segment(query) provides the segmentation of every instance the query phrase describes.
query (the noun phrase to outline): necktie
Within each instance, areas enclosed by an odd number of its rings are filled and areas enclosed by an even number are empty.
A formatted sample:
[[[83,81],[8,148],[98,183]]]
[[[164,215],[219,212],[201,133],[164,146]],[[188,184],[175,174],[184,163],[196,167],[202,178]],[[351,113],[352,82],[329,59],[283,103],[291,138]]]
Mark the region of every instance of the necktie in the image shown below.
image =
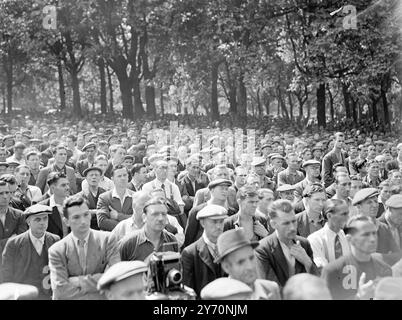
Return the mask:
[[[165,185],[163,184],[162,183],[161,187],[164,191],[166,197],[166,194]]]
[[[340,240],[338,233],[335,238],[334,245],[335,259],[337,259],[342,256],[342,248]]]
[[[86,262],[85,245],[85,240],[78,240],[78,249],[79,261],[82,268],[84,272],[85,274],[86,272]]]

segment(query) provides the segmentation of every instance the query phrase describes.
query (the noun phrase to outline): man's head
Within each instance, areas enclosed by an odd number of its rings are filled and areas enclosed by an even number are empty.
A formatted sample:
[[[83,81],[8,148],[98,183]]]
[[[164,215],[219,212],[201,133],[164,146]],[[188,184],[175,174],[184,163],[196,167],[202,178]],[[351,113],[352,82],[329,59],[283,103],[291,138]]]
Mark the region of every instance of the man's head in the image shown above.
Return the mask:
[[[395,226],[400,227],[402,224],[402,195],[398,194],[399,195],[393,195],[385,202],[386,214],[385,212],[386,219],[387,219]]]
[[[90,230],[91,214],[87,205],[84,199],[79,195],[74,195],[64,200],[63,205],[63,211],[64,221],[68,227],[70,227],[71,231],[76,237],[80,239],[85,238]]]
[[[277,231],[281,241],[290,241],[295,239],[297,232],[297,223],[294,210],[291,202],[287,200],[280,199],[274,201],[269,208],[268,212],[270,219],[271,226]]]
[[[391,195],[390,190],[390,183],[387,181],[383,181],[379,186],[379,198],[381,202],[381,203],[385,204],[385,202],[389,199]]]
[[[27,153],[26,158],[26,164],[29,166],[30,170],[39,170],[40,166],[40,153],[36,151],[31,151]]]
[[[14,146],[14,154],[16,158],[20,158],[23,157],[24,149],[25,151],[26,147],[22,142],[17,142]]]
[[[288,280],[283,290],[283,299],[286,300],[332,300],[330,292],[325,281],[321,278],[317,276],[306,273],[301,273],[293,276]]]
[[[285,184],[286,185],[281,185],[281,186],[277,188],[277,191],[280,199],[285,199],[290,201],[293,202],[295,197],[294,196],[295,187],[291,185]]]
[[[10,174],[5,174],[0,177],[0,181],[3,181],[7,183],[12,197],[13,197],[18,187],[18,184],[16,179],[14,175]]]
[[[200,221],[201,226],[202,226],[207,237],[211,242],[215,243],[220,235],[223,231],[224,224],[224,220],[227,216],[227,211],[224,207],[217,205],[210,204],[200,210],[197,214],[196,219]]]
[[[230,177],[229,171],[226,165],[222,164],[220,165],[218,165],[213,168],[212,173],[213,180],[218,179],[229,179]]]
[[[260,176],[265,175],[265,171],[266,159],[262,157],[257,157],[252,161],[251,165],[255,174],[259,175]]]
[[[254,173],[252,173],[248,175],[246,180],[246,184],[252,186],[256,189],[260,189],[261,185],[261,184],[259,176]]]
[[[246,182],[248,171],[246,168],[242,167],[238,166],[240,167],[236,167],[235,172],[235,183],[238,188],[239,188],[245,185],[246,183]]]
[[[187,159],[186,164],[186,170],[187,170],[189,175],[194,178],[198,177],[200,173],[200,162],[199,158],[195,157],[191,157]]]
[[[375,158],[377,154],[376,149],[374,145],[369,145],[367,149],[368,151],[367,158],[369,159],[373,159]]]
[[[123,145],[112,145],[110,148],[112,154],[111,154],[113,158],[113,162],[116,166],[116,164],[120,164],[124,161],[124,157],[126,154],[126,150]]]
[[[329,226],[336,234],[340,230],[344,228],[348,219],[349,211],[348,205],[344,200],[334,199],[329,199],[326,203],[324,214],[328,221]]]
[[[160,160],[155,163],[154,168],[155,174],[157,179],[162,182],[166,180],[167,176],[168,168],[168,164],[167,162],[163,160]]]
[[[377,161],[373,160],[372,160],[367,163],[368,168],[368,174],[369,176],[375,178],[373,177],[379,177],[380,167]]]
[[[89,186],[96,188],[98,187],[103,173],[101,168],[97,167],[91,167],[89,168],[88,168],[83,172],[84,176],[87,181]]]
[[[8,185],[5,181],[1,181],[0,179],[0,208],[3,208],[8,207],[10,201],[12,196]]]
[[[154,197],[145,203],[143,209],[143,220],[146,227],[150,232],[161,233],[166,226],[168,222],[167,213],[168,211],[165,203],[162,199]]]
[[[228,194],[228,190],[232,183],[230,180],[222,179],[215,179],[210,182],[208,186],[209,189],[211,194],[211,198],[220,201],[226,201],[227,199]]]
[[[358,208],[360,214],[365,216],[370,217],[373,219],[376,219],[379,204],[378,201],[378,190],[374,188],[366,188],[361,190],[356,193],[353,199],[352,204]]]
[[[75,147],[77,139],[74,135],[69,135],[66,137],[66,141],[67,147],[68,149],[73,150]]]
[[[359,157],[362,159],[366,159],[368,154],[368,150],[366,146],[364,145],[359,145],[358,148],[359,153]]]
[[[85,152],[86,156],[89,160],[93,161],[96,155],[97,149],[96,144],[92,142],[90,142],[83,147],[83,151]]]
[[[394,169],[396,170],[391,170],[388,174],[388,178],[391,185],[402,185],[402,173],[398,170]]]
[[[303,163],[303,167],[306,173],[306,177],[311,180],[312,179],[317,179],[320,175],[320,165],[321,165],[318,161],[314,160],[310,160]]]
[[[47,229],[48,225],[48,215],[53,213],[50,207],[39,204],[36,204],[26,209],[24,213],[25,220],[31,231],[34,236],[38,238],[42,237],[45,233]]]
[[[131,174],[134,179],[140,183],[145,183],[146,179],[147,171],[146,166],[143,164],[135,163],[137,164],[134,164],[131,170]]]
[[[341,132],[337,132],[336,134],[335,132],[335,137],[334,148],[338,150],[340,150],[345,147],[344,146],[345,138],[343,133]]]
[[[22,186],[27,186],[30,178],[30,170],[28,166],[26,165],[21,165],[17,167],[15,171],[15,176],[18,184]]]
[[[335,177],[335,184],[336,194],[342,199],[347,199],[350,195],[351,185],[351,181],[349,175],[345,173],[338,173]]]
[[[112,173],[112,179],[114,184],[116,188],[122,189],[126,189],[128,184],[128,171],[126,167],[122,165],[118,165],[114,167]]]
[[[327,199],[325,189],[321,184],[317,183],[312,183],[314,184],[309,185],[304,189],[303,194],[304,202],[306,210],[309,213],[318,214],[322,213],[323,210],[325,205],[326,197]]]
[[[253,285],[257,278],[256,259],[255,261],[254,249],[258,244],[258,242],[250,242],[247,237],[243,228],[235,229],[229,230],[221,234],[218,239],[217,244],[219,255],[218,261],[221,261],[223,270],[232,278],[240,281],[250,286]]]
[[[48,177],[47,182],[49,186],[51,193],[55,195],[55,197],[61,198],[63,199],[69,196],[70,194],[70,190],[69,181],[66,176],[62,173],[55,172],[51,172]]]
[[[97,287],[99,291],[104,292],[108,300],[145,300],[146,290],[146,276],[148,268],[147,264],[142,261],[122,261],[115,264],[105,271],[105,272],[99,280]]]
[[[299,158],[296,153],[291,153],[287,155],[287,163],[289,168],[294,170],[298,170],[300,168],[299,159]]]
[[[54,155],[55,162],[59,167],[64,166],[67,161],[67,150],[65,146],[64,145],[60,145],[56,147]]]
[[[258,190],[258,200],[259,198],[258,208],[263,212],[267,212],[267,211],[269,207],[275,199],[273,191],[271,189],[263,188]]]
[[[378,239],[377,232],[377,228],[373,222],[369,217],[361,215],[357,215],[350,218],[348,222],[346,228],[347,238],[352,248],[352,251],[355,250],[361,254],[370,255],[375,252],[376,252]]]
[[[251,186],[245,186],[241,188],[240,188],[237,193],[236,198],[239,205],[239,211],[240,211],[242,215],[255,217],[254,216],[259,202],[258,194],[256,191],[256,189]]]

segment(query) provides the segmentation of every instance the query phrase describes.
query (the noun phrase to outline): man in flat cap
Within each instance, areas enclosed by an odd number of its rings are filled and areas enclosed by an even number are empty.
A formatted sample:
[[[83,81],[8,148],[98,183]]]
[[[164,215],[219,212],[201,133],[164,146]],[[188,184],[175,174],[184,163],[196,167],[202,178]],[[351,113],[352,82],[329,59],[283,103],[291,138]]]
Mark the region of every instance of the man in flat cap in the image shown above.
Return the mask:
[[[322,276],[325,280],[334,300],[368,300],[373,298],[376,284],[380,278],[386,277],[392,275],[391,267],[374,256],[377,245],[377,231],[374,223],[368,216],[358,215],[350,218],[347,224],[347,237],[351,247],[350,254],[331,262],[325,266],[322,272]]]
[[[259,242],[257,241],[250,241],[243,228],[227,230],[218,237],[217,246],[219,255],[216,261],[221,263],[223,269],[229,276],[229,277],[240,281],[252,288],[253,292],[251,295],[250,299],[255,300],[280,300],[279,285],[272,281],[261,279],[257,279],[257,274],[256,259],[254,253],[254,249],[258,246]]]
[[[402,195],[398,194],[396,195],[392,195],[384,204],[386,209],[382,216],[377,220],[387,225],[388,225],[397,246],[400,250],[402,247]]]
[[[97,287],[100,292],[103,292],[108,300],[145,300],[146,296],[146,274],[148,270],[147,264],[142,261],[121,261],[110,267],[101,277],[98,282]]]
[[[253,290],[249,286],[242,282],[235,279],[223,277],[215,280],[206,285],[201,291],[201,299],[204,300],[250,300]]]
[[[214,262],[218,255],[216,244],[218,238],[223,231],[224,220],[227,216],[227,210],[223,207],[218,205],[210,204],[207,205],[197,213],[196,217],[203,229],[203,234],[198,240],[186,247],[182,252],[183,278],[183,283],[194,290],[199,297],[199,295],[203,287],[210,282],[224,275],[220,265]]]
[[[24,155],[24,151],[26,148],[26,146],[21,142],[17,142],[14,146],[14,153],[11,157],[7,158],[7,162],[18,162],[20,165],[25,164],[26,164]]]
[[[266,169],[265,171],[266,165],[266,159],[262,157],[255,157],[251,163],[252,171],[253,172],[260,178],[260,187],[263,188],[268,188],[274,191],[276,185],[275,184],[266,174]]]
[[[321,166],[319,162],[315,160],[308,160],[308,161],[303,162],[302,167],[305,171],[306,175],[305,179],[295,184],[295,195],[296,201],[300,201],[301,200],[303,196],[303,192],[307,185],[319,182],[320,172],[320,166]]]
[[[297,222],[292,204],[287,200],[280,199],[273,202],[269,210],[269,214],[271,221],[271,226],[276,230],[272,234],[260,241],[260,245],[256,248],[255,253],[257,260],[257,271],[260,278],[277,282],[282,288],[288,279],[295,274],[307,272],[313,274],[318,274],[318,270],[313,261],[313,253],[310,245],[307,239],[297,236]]]
[[[40,204],[36,204],[28,208],[23,214],[29,227],[28,231],[8,240],[3,253],[3,258],[1,270],[4,282],[11,282],[32,285],[38,288],[39,294],[37,299],[51,300],[51,295],[50,280],[48,262],[48,249],[55,243],[60,240],[60,237],[46,231],[48,224],[48,215],[53,213],[51,208]]]
[[[295,191],[295,187],[294,185],[284,184],[277,188],[278,198],[280,199],[284,199],[288,200],[292,203],[294,203],[295,199],[294,192]]]
[[[84,172],[87,168],[92,167],[95,165],[95,158],[97,154],[97,147],[95,143],[91,142],[84,146],[82,150],[85,154],[86,158],[77,162],[76,169],[76,174],[77,178],[81,178],[81,180],[84,176]]]
[[[393,265],[402,257],[402,253],[399,247],[395,241],[392,235],[390,228],[387,224],[383,223],[376,219],[379,204],[378,203],[378,190],[374,188],[366,188],[361,190],[356,193],[353,199],[352,204],[357,207],[359,214],[366,216],[374,223],[377,228],[378,243],[376,252],[379,253],[386,263]]]
[[[303,180],[304,180],[304,176],[302,172],[298,170],[300,167],[299,163],[299,159],[296,153],[291,153],[287,155],[287,161],[288,167],[284,170],[278,173],[278,187],[285,184],[294,185]]]
[[[228,189],[232,184],[231,180],[223,179],[216,179],[209,182],[208,188],[210,192],[211,198],[206,202],[200,205],[195,207],[190,211],[187,223],[185,230],[185,236],[184,247],[188,246],[200,238],[203,232],[203,228],[199,222],[196,218],[198,212],[208,205],[218,205],[223,207],[227,210],[227,203]]]

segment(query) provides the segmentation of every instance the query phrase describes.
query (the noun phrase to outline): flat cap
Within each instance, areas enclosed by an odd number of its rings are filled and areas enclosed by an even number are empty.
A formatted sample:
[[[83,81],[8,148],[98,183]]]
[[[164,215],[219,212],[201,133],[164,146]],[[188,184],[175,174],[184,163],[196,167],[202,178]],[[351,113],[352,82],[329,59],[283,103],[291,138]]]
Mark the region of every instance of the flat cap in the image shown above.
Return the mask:
[[[218,299],[222,300],[227,299],[233,299],[233,296],[242,295],[247,296],[252,294],[253,290],[249,286],[242,282],[238,280],[230,278],[222,277],[224,278],[219,278],[211,282],[204,287],[201,291],[200,295],[202,300],[213,300]],[[239,298],[244,298],[243,296]]]
[[[15,283],[7,282],[8,283],[4,283],[0,284],[0,300],[26,300],[33,299],[37,297],[39,293],[38,289],[35,286],[31,285]]]
[[[278,154],[273,154],[270,158],[272,159],[270,160],[276,159],[280,159],[284,161],[285,159],[282,155]]]
[[[11,167],[17,167],[22,164],[19,164],[21,163],[12,160],[11,161],[7,161],[8,166]]]
[[[263,157],[254,157],[252,163],[251,161],[251,166],[258,166],[265,165],[266,161],[267,160]]]
[[[26,148],[25,144],[21,142],[17,142],[14,146],[15,149],[24,149]]]
[[[14,139],[14,136],[12,135],[5,135],[3,138],[3,143],[5,140]]]
[[[396,195],[392,195],[385,203],[385,204],[387,207],[396,208],[402,208],[402,195],[400,194],[394,194]]]
[[[106,140],[102,140],[97,143],[100,145],[108,145],[108,142]]]
[[[110,135],[112,136],[108,137],[107,141],[108,141],[109,144],[110,142],[113,138],[118,139],[118,136],[116,135]]]
[[[89,167],[83,171],[83,176],[86,177],[89,172],[92,171],[98,171],[102,176],[103,172],[101,168],[96,166],[91,166],[93,167]]]
[[[216,147],[212,148],[211,147],[210,151],[212,155],[213,155],[217,154],[221,152],[221,149]]]
[[[196,218],[198,220],[205,218],[218,219],[223,219],[227,217],[227,211],[224,207],[217,205],[216,205],[211,204],[207,205],[197,213]]]
[[[317,150],[323,151],[322,150],[322,146],[316,145],[311,148],[311,152],[313,152]]]
[[[208,188],[211,189],[215,188],[217,186],[223,185],[232,186],[232,182],[230,180],[224,179],[217,179],[213,180],[208,184]]]
[[[383,277],[377,284],[375,290],[374,298],[377,300],[402,300],[402,278],[400,277]]]
[[[102,290],[107,289],[113,284],[120,281],[141,273],[144,273],[148,271],[148,267],[146,263],[142,261],[121,261],[111,266],[101,277],[98,282],[97,287],[98,290]]]
[[[365,200],[375,196],[378,196],[379,194],[379,193],[378,189],[374,188],[366,188],[359,190],[355,195],[352,201],[352,205],[356,205],[360,203]]]
[[[271,147],[273,146],[269,143],[266,143],[261,146],[261,150],[265,148]]]
[[[29,207],[23,212],[23,216],[26,218],[28,218],[30,216],[40,214],[52,214],[52,208],[49,206],[44,205],[40,204],[36,204]]]
[[[90,148],[95,148],[96,150],[96,144],[94,142],[90,142],[85,145],[84,146],[82,149],[82,151],[85,151]]]
[[[288,184],[284,184],[277,188],[277,192],[282,192],[295,190],[296,189],[295,186],[290,185]]]
[[[310,165],[320,165],[322,164],[318,161],[313,159],[305,161],[304,161],[302,165],[302,168],[304,168]]]
[[[34,139],[30,139],[30,142],[33,143],[40,143],[43,141],[40,139],[32,138]]]
[[[0,166],[4,166],[8,168],[9,164],[6,162],[0,162]]]
[[[58,133],[54,130],[51,130],[47,132],[48,137],[50,134],[56,134]]]
[[[160,160],[164,159],[163,158],[163,156],[159,154],[152,154],[148,159],[148,160],[150,163],[153,162]]]

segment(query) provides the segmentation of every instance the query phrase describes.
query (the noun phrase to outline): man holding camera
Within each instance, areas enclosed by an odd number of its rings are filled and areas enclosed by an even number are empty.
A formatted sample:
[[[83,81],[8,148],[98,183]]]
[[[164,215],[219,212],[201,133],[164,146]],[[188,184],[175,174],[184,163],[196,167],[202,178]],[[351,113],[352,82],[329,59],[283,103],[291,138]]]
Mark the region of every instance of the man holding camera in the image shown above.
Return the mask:
[[[183,283],[187,286],[194,289],[198,297],[199,296],[202,288],[213,280],[223,276],[223,272],[219,264],[214,262],[218,255],[216,244],[218,238],[223,231],[224,225],[224,220],[227,216],[227,211],[224,207],[217,205],[209,204],[197,213],[196,219],[197,218],[204,230],[202,236],[195,242],[184,248],[182,254],[183,276]]]
[[[140,229],[122,239],[120,249],[120,256],[122,261],[130,261],[139,260],[144,261],[154,252],[160,252],[171,251],[178,252],[179,250],[175,236],[169,232],[165,230],[165,228],[168,222],[167,213],[167,208],[165,202],[159,198],[153,198],[145,203],[143,210],[143,219],[145,222],[144,226]]]

